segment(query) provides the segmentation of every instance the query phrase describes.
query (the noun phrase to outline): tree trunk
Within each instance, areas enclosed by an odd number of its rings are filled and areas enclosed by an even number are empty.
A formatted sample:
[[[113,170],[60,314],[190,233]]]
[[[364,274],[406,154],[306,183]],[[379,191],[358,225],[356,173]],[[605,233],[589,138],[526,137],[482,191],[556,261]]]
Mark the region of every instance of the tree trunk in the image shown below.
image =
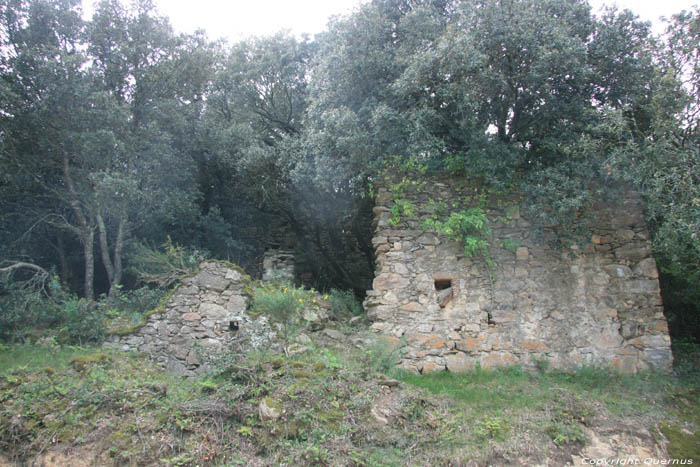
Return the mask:
[[[122,262],[121,255],[123,247],[123,240],[126,220],[122,217],[119,221],[114,247],[114,252],[110,254],[106,225],[103,218],[98,211],[97,217],[97,221],[102,261],[108,276],[109,286],[109,296],[112,297],[118,292],[122,274]]]
[[[85,298],[92,301],[94,300],[94,290],[93,286],[94,282],[94,229],[89,229],[84,231],[80,241],[83,243],[85,266],[84,291]]]
[[[109,295],[112,296],[116,293],[120,285],[122,276],[122,258],[121,258],[124,241],[124,234],[126,221],[123,217],[119,222],[114,249],[114,263],[113,267],[114,271],[114,279],[110,286]]]
[[[83,245],[85,266],[84,287],[84,296],[89,300],[94,301],[94,225],[88,219],[83,212],[79,199],[70,171],[69,157],[64,154],[63,163],[64,180],[71,196],[68,202],[75,214],[80,226],[77,230],[80,239]],[[74,232],[77,229],[73,228]]]

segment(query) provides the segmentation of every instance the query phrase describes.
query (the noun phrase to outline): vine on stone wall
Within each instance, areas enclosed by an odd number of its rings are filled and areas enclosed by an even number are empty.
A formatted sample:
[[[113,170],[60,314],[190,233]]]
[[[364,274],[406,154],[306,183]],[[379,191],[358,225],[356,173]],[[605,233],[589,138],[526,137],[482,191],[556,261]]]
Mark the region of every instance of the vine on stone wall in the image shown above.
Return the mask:
[[[391,215],[387,222],[395,228],[403,219],[415,218],[416,213],[421,210],[427,210],[433,212],[432,216],[424,222],[422,227],[427,230],[432,230],[462,244],[467,258],[481,256],[490,267],[492,263],[489,253],[489,241],[491,234],[486,206],[489,200],[489,195],[486,190],[480,190],[474,187],[472,192],[460,200],[452,201],[449,206],[447,201],[430,199],[427,205],[417,206],[405,196],[410,192],[421,193],[425,187],[426,181],[421,179],[428,171],[427,164],[415,158],[407,158],[395,157],[385,164],[384,179],[388,186],[394,200],[390,209]],[[461,185],[462,189],[466,189],[466,179]],[[400,181],[393,182],[400,177]]]

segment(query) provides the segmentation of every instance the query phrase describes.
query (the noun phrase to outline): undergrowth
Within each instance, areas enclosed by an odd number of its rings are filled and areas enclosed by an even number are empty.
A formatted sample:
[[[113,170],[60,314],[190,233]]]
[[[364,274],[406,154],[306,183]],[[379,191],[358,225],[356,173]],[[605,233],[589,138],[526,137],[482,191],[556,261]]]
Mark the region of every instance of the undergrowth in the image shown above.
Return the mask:
[[[668,421],[667,433],[678,434],[676,446],[693,445],[680,436],[700,423],[687,414],[700,413],[694,390],[677,379],[655,374],[622,375],[595,368],[584,368],[574,374],[551,370],[536,374],[514,367],[491,370],[477,368],[469,372],[420,375],[397,370],[394,366],[402,344],[379,340],[364,349],[344,344],[329,348],[312,341],[305,352],[288,357],[265,349],[243,355],[231,355],[232,364],[196,378],[180,378],[158,368],[140,356],[51,344],[43,346],[5,345],[0,350],[0,449],[12,462],[31,463],[63,446],[93,465],[291,465],[407,465],[453,465],[470,460],[498,466],[506,455],[533,464],[568,458],[588,442],[586,431],[604,419],[608,426],[633,422],[648,429],[662,420]],[[260,419],[259,404],[264,400],[279,407],[282,415],[276,420]],[[531,442],[541,447],[532,453],[524,448]]]

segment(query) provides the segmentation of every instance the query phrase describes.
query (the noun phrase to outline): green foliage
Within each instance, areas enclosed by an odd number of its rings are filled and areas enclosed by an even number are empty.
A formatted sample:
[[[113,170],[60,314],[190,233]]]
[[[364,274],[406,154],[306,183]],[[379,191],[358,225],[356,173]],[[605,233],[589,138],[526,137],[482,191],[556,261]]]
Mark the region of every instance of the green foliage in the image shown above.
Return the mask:
[[[505,238],[507,239],[500,240],[500,246],[509,251],[514,252],[521,245],[519,240],[516,239],[514,240],[510,238]]]
[[[76,297],[71,297],[62,304],[62,325],[59,329],[58,334],[60,340],[69,343],[76,343],[80,345],[91,343],[99,343],[104,339],[105,333],[105,327],[102,314],[95,304],[85,299],[80,299]]]
[[[251,312],[257,315],[263,315],[278,325],[281,336],[288,344],[294,334],[308,324],[303,318],[303,312],[308,310],[313,311],[321,309],[321,301],[327,301],[330,296],[321,294],[313,289],[306,289],[302,287],[295,287],[289,284],[276,284],[268,283],[257,287],[254,291]]]
[[[80,298],[63,290],[58,281],[54,278],[48,283],[48,289],[27,287],[22,282],[9,280],[3,283],[0,294],[0,339],[11,341],[27,340],[35,333],[53,329],[61,343],[85,344],[101,342],[105,331],[102,314],[95,303]]]
[[[391,216],[388,221],[389,225],[396,226],[401,220],[401,216],[405,216],[409,218],[413,216],[414,214],[415,207],[412,202],[407,200],[395,199],[393,204],[391,208]]]
[[[327,300],[329,307],[328,311],[330,319],[340,321],[348,319],[354,316],[360,316],[363,312],[362,305],[351,291],[346,291],[334,289],[331,289],[330,293],[322,297]]]
[[[366,355],[368,368],[381,373],[391,374],[395,373],[397,364],[403,351],[404,341],[393,342],[380,338],[373,342],[371,346],[366,351]]]
[[[508,432],[509,430],[508,422],[502,418],[495,417],[491,418],[486,418],[480,421],[475,428],[474,431],[477,436],[484,439],[489,438],[499,439],[502,440]]]
[[[585,443],[587,439],[581,425],[577,423],[567,423],[559,421],[560,422],[554,422],[547,427],[546,430],[547,434],[551,437],[553,442],[558,446],[578,444],[581,445]]]
[[[488,256],[489,240],[491,233],[488,223],[488,218],[482,207],[474,207],[457,212],[453,212],[443,221],[431,219],[426,220],[424,227],[434,230],[444,235],[448,238],[463,244],[465,255],[470,258],[476,255]]]
[[[117,293],[111,296],[103,297],[97,303],[98,308],[103,316],[110,318],[124,317],[131,321],[135,321],[143,314],[157,307],[163,298],[167,295],[167,291],[162,289],[157,288],[141,287],[142,288],[124,291],[120,289]]]
[[[690,381],[695,381],[700,382],[700,345],[689,339],[675,338],[672,342],[672,346],[674,358],[674,371],[681,377]]]
[[[169,236],[160,251],[143,244],[135,244],[131,269],[141,282],[153,284],[160,288],[168,288],[184,276],[194,274],[205,257],[205,253],[196,249],[187,248],[173,243]]]
[[[1,9],[0,68],[0,201],[0,259],[25,258],[59,274],[66,287],[91,299],[103,291],[114,297],[121,284],[134,285],[122,270],[142,274],[140,279],[167,286],[187,267],[152,256],[141,245],[158,245],[167,237],[243,264],[252,275],[267,244],[298,244],[299,272],[319,289],[352,288],[358,296],[370,286],[373,265],[370,186],[388,167],[397,174],[390,224],[395,225],[420,211],[404,195],[424,189],[423,173],[440,168],[500,190],[518,185],[527,196],[528,218],[544,224],[540,238],[562,245],[586,240],[594,217],[593,202],[621,183],[631,183],[643,195],[673,335],[697,338],[699,293],[698,121],[700,102],[697,8],[672,17],[665,35],[656,40],[649,26],[629,12],[608,8],[595,18],[585,0],[485,0],[477,2],[370,2],[330,22],[326,31],[310,41],[283,34],[245,40],[229,46],[211,44],[202,34],[177,35],[148,1],[130,8],[117,1],[98,2],[93,18],[83,21],[77,0],[13,0]],[[444,230],[457,232],[468,255],[485,255],[487,236],[471,231],[456,218],[436,219]],[[441,215],[453,209],[432,201]],[[479,206],[480,200],[471,198],[462,208]]]

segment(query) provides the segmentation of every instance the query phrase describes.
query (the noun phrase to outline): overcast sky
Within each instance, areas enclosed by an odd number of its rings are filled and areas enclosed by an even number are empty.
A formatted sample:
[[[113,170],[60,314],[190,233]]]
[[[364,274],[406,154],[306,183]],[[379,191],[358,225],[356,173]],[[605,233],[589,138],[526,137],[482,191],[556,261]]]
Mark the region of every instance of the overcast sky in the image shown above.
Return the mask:
[[[169,17],[172,24],[178,32],[192,32],[199,27],[206,30],[210,39],[226,38],[233,42],[252,35],[269,35],[286,28],[298,36],[304,33],[315,34],[324,30],[328,19],[332,15],[347,14],[360,4],[360,0],[155,0],[161,14]],[[617,7],[631,9],[643,19],[655,22],[655,31],[660,33],[662,29],[658,21],[659,16],[669,16],[684,9],[689,9],[700,0],[616,0]],[[590,0],[595,13],[601,5],[612,3],[604,0]]]

